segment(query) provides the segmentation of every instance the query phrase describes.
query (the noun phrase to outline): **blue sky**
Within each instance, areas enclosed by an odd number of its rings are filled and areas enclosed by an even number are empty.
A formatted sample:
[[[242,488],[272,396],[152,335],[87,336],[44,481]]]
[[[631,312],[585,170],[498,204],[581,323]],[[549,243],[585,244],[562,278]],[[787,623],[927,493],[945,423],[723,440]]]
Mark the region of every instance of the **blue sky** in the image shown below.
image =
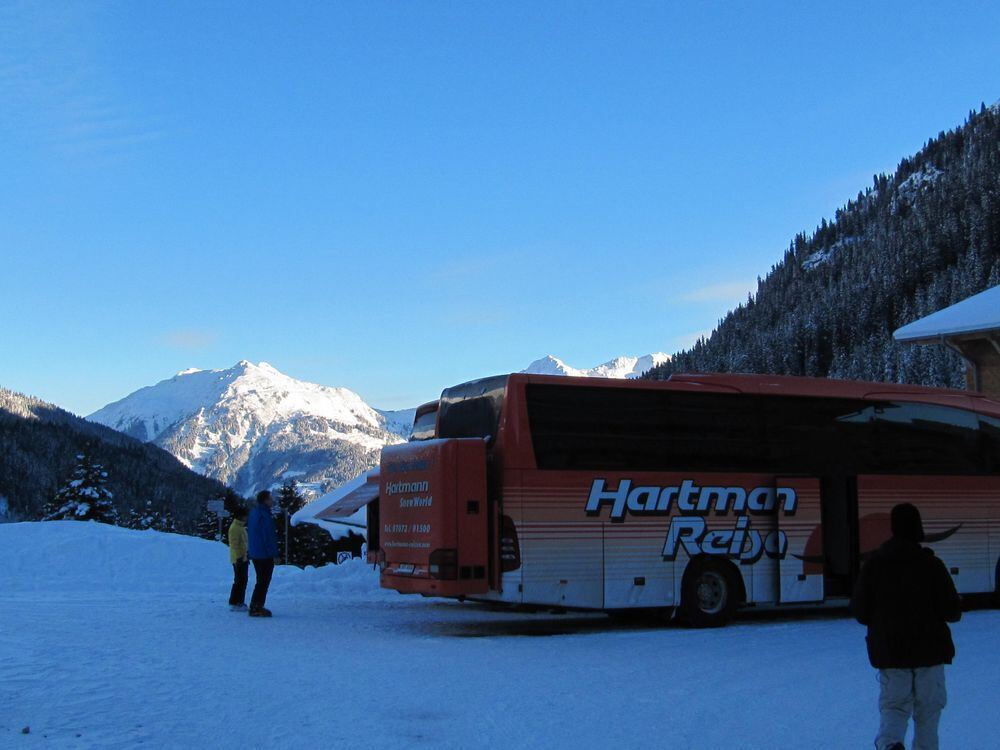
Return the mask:
[[[676,350],[710,329],[780,257],[794,233],[809,229],[941,130],[959,125],[971,108],[1000,99],[1000,4],[994,3],[381,3],[3,3],[0,16],[0,385],[35,394],[83,414],[189,366],[225,368],[240,359],[265,360],[294,377],[355,389],[376,407],[399,408],[425,401],[453,382],[522,367],[548,352],[583,368],[617,355]]]

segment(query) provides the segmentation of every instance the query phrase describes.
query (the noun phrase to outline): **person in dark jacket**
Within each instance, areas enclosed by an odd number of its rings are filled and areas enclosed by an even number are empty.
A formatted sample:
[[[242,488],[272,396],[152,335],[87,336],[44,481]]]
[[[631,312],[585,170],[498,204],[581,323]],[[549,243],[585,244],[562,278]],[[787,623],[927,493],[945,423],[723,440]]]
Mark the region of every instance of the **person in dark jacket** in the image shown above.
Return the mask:
[[[948,624],[961,618],[961,601],[946,566],[928,549],[921,546],[924,534],[920,512],[914,505],[904,502],[891,510],[892,538],[882,545],[861,570],[852,601],[852,611],[859,622],[868,628],[867,645],[870,662],[879,672],[880,694],[880,725],[875,744],[878,750],[902,750],[909,719],[913,716],[914,726],[913,750],[938,750],[938,720],[946,702],[944,665],[952,662],[955,650]]]
[[[278,552],[277,538],[271,509],[273,501],[270,491],[265,491],[258,493],[255,504],[250,512],[247,530],[249,556],[256,574],[256,582],[252,593],[249,611],[251,617],[270,617],[272,613],[264,607]]]

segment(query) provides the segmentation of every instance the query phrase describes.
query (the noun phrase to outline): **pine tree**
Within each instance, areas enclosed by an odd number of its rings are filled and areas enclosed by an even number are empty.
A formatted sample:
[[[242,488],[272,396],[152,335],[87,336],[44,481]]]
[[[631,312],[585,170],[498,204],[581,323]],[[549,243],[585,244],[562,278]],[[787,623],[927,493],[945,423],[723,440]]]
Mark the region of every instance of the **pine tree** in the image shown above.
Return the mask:
[[[196,521],[193,535],[206,539],[227,543],[226,534],[230,521],[224,518],[221,527],[221,537],[220,530],[219,516],[215,513],[208,510],[205,504],[200,515]],[[222,501],[226,511],[233,516],[237,510],[246,508],[246,500],[229,488],[226,488],[224,492],[214,496],[211,500]]]
[[[155,529],[159,531],[170,533],[178,533],[178,528],[176,520],[172,510],[168,507],[159,513],[156,522]]]
[[[303,531],[300,527],[291,525],[290,520],[291,516],[305,505],[305,500],[299,492],[296,481],[292,479],[285,482],[281,487],[278,494],[277,503],[278,508],[283,516],[281,531],[278,535],[279,556],[288,563],[300,565],[304,550],[302,551]],[[288,553],[286,556],[286,528],[287,534]]]
[[[299,510],[305,505],[305,500],[298,489],[296,480],[292,479],[285,482],[280,488],[278,498],[278,504],[282,512],[292,515]]]
[[[77,455],[78,464],[70,480],[54,495],[52,509],[42,520],[94,520],[102,523],[117,524],[119,520],[117,510],[114,505],[112,492],[107,489],[108,473],[101,464],[95,462],[88,449]]]
[[[130,508],[124,523],[125,526],[132,529],[143,530],[151,528],[154,524],[156,513],[152,508],[151,502],[147,500],[142,509]]]
[[[169,507],[161,511],[154,508],[151,501],[146,501],[142,510],[130,509],[125,525],[129,528],[140,530],[152,530],[175,533],[177,529],[176,519]]]
[[[219,518],[217,514],[208,510],[207,502],[202,507],[201,513],[195,523],[194,535],[204,539],[216,541],[221,541],[225,540],[224,526],[220,525]],[[211,498],[212,501],[224,500],[226,494],[219,494]]]
[[[226,488],[225,492],[221,497],[224,503],[224,508],[232,516],[239,510],[247,510],[247,501],[230,488]]]
[[[216,541],[221,541],[219,528],[220,526],[218,516],[214,513],[208,511],[206,506],[195,523],[194,535],[206,539]]]

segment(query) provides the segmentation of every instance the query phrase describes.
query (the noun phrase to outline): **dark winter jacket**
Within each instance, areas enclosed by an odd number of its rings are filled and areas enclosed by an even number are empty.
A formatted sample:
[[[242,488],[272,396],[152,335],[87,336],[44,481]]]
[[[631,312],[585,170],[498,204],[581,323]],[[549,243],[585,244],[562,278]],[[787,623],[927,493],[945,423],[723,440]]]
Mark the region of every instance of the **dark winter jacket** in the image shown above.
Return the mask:
[[[900,668],[909,669],[950,663],[956,653],[947,622],[957,622],[961,616],[961,601],[945,565],[931,551],[915,542],[894,537],[885,543],[864,566],[858,580],[851,606],[857,620],[868,627],[867,643],[870,663],[878,669]]]
[[[249,558],[254,559],[262,559],[278,557],[278,547],[274,521],[269,508],[260,504],[255,504],[250,511],[247,527]]]

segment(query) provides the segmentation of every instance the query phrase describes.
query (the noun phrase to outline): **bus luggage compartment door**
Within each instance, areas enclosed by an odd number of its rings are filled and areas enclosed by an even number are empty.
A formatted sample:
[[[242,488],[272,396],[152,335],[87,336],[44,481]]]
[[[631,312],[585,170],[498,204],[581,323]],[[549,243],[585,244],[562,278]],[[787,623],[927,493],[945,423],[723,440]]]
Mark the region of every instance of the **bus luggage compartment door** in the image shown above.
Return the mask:
[[[807,477],[778,477],[775,482],[776,537],[765,539],[765,555],[777,557],[778,565],[778,599],[779,603],[816,602],[824,599],[824,553],[821,520],[821,492],[819,479]]]
[[[384,447],[380,467],[380,545],[384,555],[381,586],[405,592],[452,596],[486,593],[489,589],[489,526],[490,510],[487,503],[486,444],[482,439],[464,438],[415,442]]]

